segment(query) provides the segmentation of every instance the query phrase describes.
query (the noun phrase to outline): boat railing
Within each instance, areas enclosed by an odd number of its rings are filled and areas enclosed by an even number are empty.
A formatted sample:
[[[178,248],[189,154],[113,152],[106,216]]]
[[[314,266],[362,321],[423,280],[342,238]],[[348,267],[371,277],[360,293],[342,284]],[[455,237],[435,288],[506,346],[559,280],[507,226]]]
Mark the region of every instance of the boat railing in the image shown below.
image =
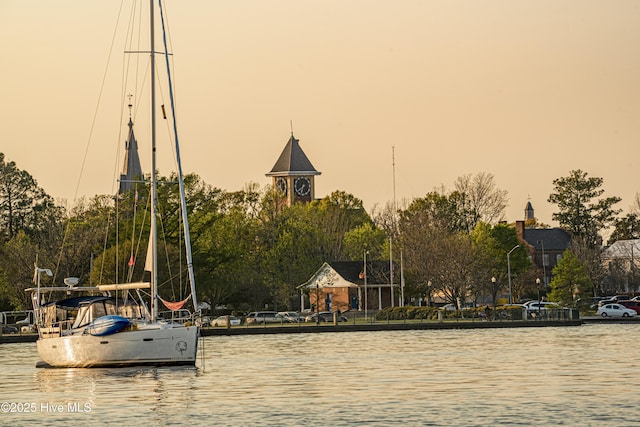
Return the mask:
[[[38,330],[40,338],[50,338],[59,337],[65,334],[71,330],[74,320],[67,320],[55,322],[49,325],[44,325],[39,327]]]
[[[178,323],[183,324],[193,322],[193,317],[190,311],[185,309],[179,309],[181,310],[169,311],[163,311],[159,313],[159,318],[166,321],[173,323]]]

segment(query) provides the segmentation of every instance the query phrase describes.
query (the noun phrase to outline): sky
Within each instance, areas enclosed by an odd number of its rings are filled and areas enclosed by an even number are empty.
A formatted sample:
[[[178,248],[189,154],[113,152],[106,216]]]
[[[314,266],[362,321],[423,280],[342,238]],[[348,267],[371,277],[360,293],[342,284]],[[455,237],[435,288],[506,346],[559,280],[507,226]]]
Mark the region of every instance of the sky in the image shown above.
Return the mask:
[[[640,186],[636,178],[640,159],[640,3],[636,0],[350,0],[165,0],[171,36],[183,172],[197,174],[208,184],[229,191],[242,190],[248,183],[271,184],[268,174],[293,131],[314,167],[322,173],[315,181],[317,198],[341,189],[362,200],[368,212],[395,199],[399,205],[441,187],[451,190],[456,177],[483,172],[493,174],[497,188],[508,191],[507,221],[523,220],[526,201],[531,201],[537,218],[545,224],[558,225],[550,219],[556,207],[547,202],[554,180],[579,169],[604,180],[605,195],[622,197],[617,207],[627,213]],[[111,45],[121,30],[116,25],[122,3],[79,0],[0,0],[0,111],[1,153],[32,175],[50,196],[71,202],[77,197],[112,193],[120,166],[128,113],[124,93],[134,92],[136,128],[144,170],[151,166],[144,151],[149,132],[142,126],[143,102],[136,89],[106,83],[113,74],[121,78],[121,66],[107,66],[108,58],[123,59],[123,45]],[[168,175],[170,166],[159,163],[160,172]]]

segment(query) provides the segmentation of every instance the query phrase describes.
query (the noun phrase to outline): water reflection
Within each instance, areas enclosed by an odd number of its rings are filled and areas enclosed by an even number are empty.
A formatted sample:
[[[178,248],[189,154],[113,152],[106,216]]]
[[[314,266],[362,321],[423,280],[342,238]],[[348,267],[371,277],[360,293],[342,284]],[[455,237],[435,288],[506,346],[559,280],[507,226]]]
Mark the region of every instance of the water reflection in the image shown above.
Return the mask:
[[[173,416],[176,408],[186,407],[193,398],[194,391],[190,384],[197,375],[198,369],[194,367],[127,367],[125,368],[112,368],[86,369],[76,368],[54,369],[37,369],[34,373],[34,384],[42,395],[59,397],[63,399],[62,403],[71,402],[87,403],[94,411],[111,416],[119,417],[128,413],[131,419],[148,417],[150,412],[160,416]]]
[[[616,378],[633,378],[640,373],[640,363],[636,359],[640,346],[634,338],[640,327],[634,324],[609,324],[564,328],[533,328],[482,330],[410,331],[207,337],[204,367],[156,368],[80,369],[34,369],[37,358],[34,344],[0,345],[2,401],[23,400],[41,402],[90,402],[91,413],[46,414],[50,422],[64,421],[76,424],[107,419],[125,425],[144,423],[155,425],[198,423],[222,425],[255,424],[286,425],[316,424],[327,425],[455,425],[598,425],[605,423],[621,426],[632,425],[640,418],[634,382]],[[44,414],[3,414],[3,420],[20,424],[42,419]]]

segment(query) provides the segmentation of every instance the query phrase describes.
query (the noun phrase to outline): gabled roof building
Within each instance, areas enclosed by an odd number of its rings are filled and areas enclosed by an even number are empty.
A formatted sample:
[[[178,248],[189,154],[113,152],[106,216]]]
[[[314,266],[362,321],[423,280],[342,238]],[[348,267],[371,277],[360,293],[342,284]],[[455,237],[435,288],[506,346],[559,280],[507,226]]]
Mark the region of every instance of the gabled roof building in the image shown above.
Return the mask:
[[[301,308],[305,309],[304,296],[308,295],[309,303],[312,308],[321,311],[332,311],[363,310],[365,306],[370,310],[378,310],[391,305],[390,263],[383,261],[367,261],[365,270],[363,261],[345,261],[341,262],[324,263],[308,281],[298,286],[302,293]]]
[[[569,248],[572,240],[570,234],[561,228],[525,228],[525,221],[516,221],[516,232],[519,240],[527,245],[532,253],[532,261],[543,270],[543,282],[546,288],[549,284],[552,276],[552,270],[557,264],[565,250]],[[525,208],[525,219],[529,220],[534,219],[534,209],[529,201]]]
[[[638,264],[640,260],[640,239],[631,239],[627,240],[618,240],[606,248],[601,255],[602,264],[608,271],[613,281],[612,286],[616,291],[623,291],[629,293],[636,293],[638,290]]]

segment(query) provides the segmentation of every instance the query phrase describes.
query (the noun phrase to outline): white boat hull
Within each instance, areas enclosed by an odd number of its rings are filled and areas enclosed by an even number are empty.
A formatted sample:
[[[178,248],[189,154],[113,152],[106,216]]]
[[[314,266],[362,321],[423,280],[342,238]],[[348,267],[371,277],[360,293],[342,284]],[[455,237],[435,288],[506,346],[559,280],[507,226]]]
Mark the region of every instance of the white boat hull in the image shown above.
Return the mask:
[[[98,367],[144,365],[194,365],[196,360],[197,344],[199,333],[198,327],[156,323],[144,325],[134,330],[125,330],[106,336],[95,336],[88,334],[81,334],[42,338],[37,341],[37,348],[45,367]]]

